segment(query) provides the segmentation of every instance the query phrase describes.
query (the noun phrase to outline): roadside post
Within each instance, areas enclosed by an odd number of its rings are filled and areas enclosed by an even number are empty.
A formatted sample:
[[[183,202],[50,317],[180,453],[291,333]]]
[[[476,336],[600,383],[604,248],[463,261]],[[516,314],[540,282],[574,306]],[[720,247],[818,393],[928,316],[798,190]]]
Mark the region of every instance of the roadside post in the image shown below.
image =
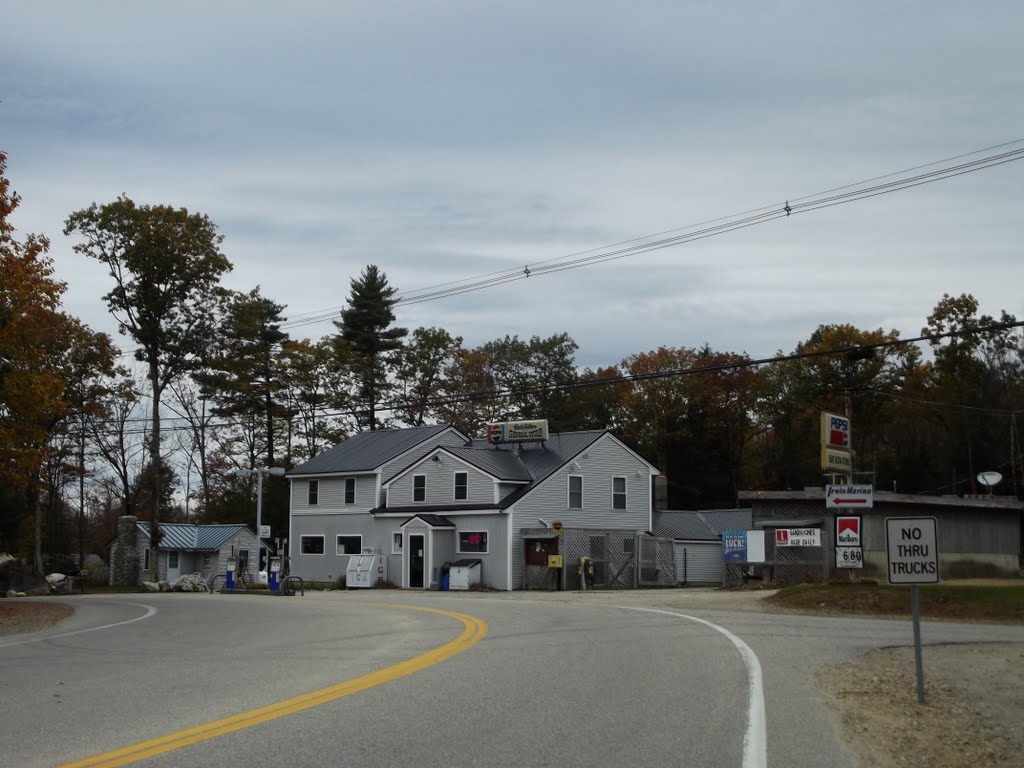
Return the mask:
[[[920,630],[920,609],[918,585],[939,583],[939,574],[936,521],[936,517],[915,517],[911,518],[886,518],[886,539],[888,580],[890,584],[909,584],[911,588],[911,600],[918,699],[919,703],[925,703],[923,666]]]

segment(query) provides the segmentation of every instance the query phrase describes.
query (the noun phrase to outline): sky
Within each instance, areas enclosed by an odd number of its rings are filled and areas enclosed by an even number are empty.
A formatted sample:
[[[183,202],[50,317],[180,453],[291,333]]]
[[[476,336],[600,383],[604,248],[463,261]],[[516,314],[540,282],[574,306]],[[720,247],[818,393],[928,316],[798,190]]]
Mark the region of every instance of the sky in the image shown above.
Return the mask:
[[[0,0],[0,149],[8,154],[8,177],[23,200],[13,219],[19,230],[50,236],[57,277],[68,284],[63,307],[97,330],[117,333],[102,298],[112,284],[101,265],[73,252],[63,224],[70,212],[126,194],[139,204],[168,204],[207,214],[218,226],[233,269],[224,284],[242,292],[257,286],[293,320],[340,311],[353,278],[368,264],[377,264],[400,293],[544,262],[786,201],[1024,137],[1024,74],[1020,51],[1024,4],[1017,2],[731,2],[562,0],[558,2],[157,2]],[[985,313],[1023,316],[1020,203],[1024,161],[953,179],[778,220],[694,242],[395,309],[403,327],[441,326],[471,347],[505,336],[568,334],[578,343],[577,364],[597,368],[661,346],[710,348],[762,357],[791,350],[824,323],[918,335],[942,294],[973,293]],[[335,330],[330,321],[287,327],[293,337],[316,339]]]

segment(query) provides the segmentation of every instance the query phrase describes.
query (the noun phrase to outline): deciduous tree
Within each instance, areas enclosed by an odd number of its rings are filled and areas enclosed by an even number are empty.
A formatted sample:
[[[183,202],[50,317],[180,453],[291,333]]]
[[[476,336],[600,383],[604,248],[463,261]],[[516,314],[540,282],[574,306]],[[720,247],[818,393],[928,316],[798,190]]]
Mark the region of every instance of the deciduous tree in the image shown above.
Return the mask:
[[[169,383],[192,369],[213,332],[215,311],[223,295],[219,280],[232,266],[219,249],[223,239],[208,216],[165,205],[137,205],[125,195],[106,205],[93,205],[70,215],[65,223],[65,235],[77,234],[85,241],[74,245],[75,250],[106,265],[115,285],[104,297],[121,330],[139,345],[135,358],[145,363],[152,393],[151,418],[150,476],[154,486],[148,496],[153,502],[151,518],[151,578],[157,578],[156,548],[160,542],[158,501],[165,495],[159,484],[165,475],[162,467],[160,400]]]

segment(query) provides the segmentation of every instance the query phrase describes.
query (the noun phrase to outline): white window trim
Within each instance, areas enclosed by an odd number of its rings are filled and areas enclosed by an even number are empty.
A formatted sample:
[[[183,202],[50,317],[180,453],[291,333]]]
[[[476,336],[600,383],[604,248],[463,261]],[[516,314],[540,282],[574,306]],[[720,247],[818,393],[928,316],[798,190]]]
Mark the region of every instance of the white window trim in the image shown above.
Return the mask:
[[[579,474],[569,474],[567,477],[567,486],[566,509],[582,509],[584,505],[584,495],[585,489],[584,476]],[[572,499],[571,487],[573,478],[579,478],[580,482],[580,504],[577,508],[571,505],[571,497]]]
[[[335,537],[336,539],[336,556],[350,556],[354,554],[361,554],[363,547],[363,533],[355,534],[337,533]],[[351,552],[347,552],[343,553],[339,551],[339,546],[338,539],[342,537],[349,538],[359,537],[359,545],[358,552],[353,553]]]
[[[412,503],[425,503],[427,495],[426,490],[426,474],[413,474],[412,495]],[[416,480],[419,478],[423,478],[423,498],[419,500],[416,499]]]
[[[311,479],[307,481],[307,506],[319,506],[319,480],[315,479]],[[316,490],[315,493],[316,498],[313,501],[314,490],[313,492],[314,486]]]
[[[325,534],[301,534],[299,538],[299,556],[326,556],[326,549]],[[315,538],[319,538],[324,542],[323,551],[320,553],[308,553],[303,551],[303,540],[308,538],[310,539]]]
[[[453,473],[453,500],[457,501],[462,500],[468,500],[469,496],[469,475],[468,471],[457,471]],[[457,480],[459,475],[464,475],[466,480],[464,487],[466,494],[464,498],[460,499],[457,495],[457,491],[459,486]]]
[[[391,554],[396,555],[400,555],[404,553],[404,545],[405,537],[404,532],[400,530],[392,531],[391,540]],[[395,536],[398,535],[401,539],[401,544],[399,549],[396,549],[395,544]]]
[[[457,537],[457,548],[456,553],[459,554],[473,555],[478,554],[490,554],[489,545],[489,531],[483,530],[463,530],[458,532]],[[472,534],[475,533],[485,534],[488,540],[486,549],[482,551],[476,550],[465,551],[461,549],[461,539],[464,534]]]
[[[628,507],[628,481],[627,476],[612,476],[611,487],[611,509],[614,511],[626,511]],[[621,494],[617,494],[615,490],[615,481],[619,479],[623,480],[623,491]],[[619,508],[615,506],[615,500],[617,495],[621,495],[623,499],[623,506]]]

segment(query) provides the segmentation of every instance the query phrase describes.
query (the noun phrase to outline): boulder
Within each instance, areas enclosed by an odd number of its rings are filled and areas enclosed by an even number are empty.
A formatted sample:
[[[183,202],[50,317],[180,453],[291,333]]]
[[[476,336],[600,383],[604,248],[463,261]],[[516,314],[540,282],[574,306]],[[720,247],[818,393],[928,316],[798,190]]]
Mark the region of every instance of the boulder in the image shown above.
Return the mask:
[[[45,577],[45,579],[51,593],[68,593],[71,591],[72,581],[66,574],[54,572]]]
[[[159,581],[159,592],[167,592],[171,591],[171,584],[167,581]]]
[[[141,584],[143,591],[148,592],[160,592],[160,586],[158,583],[149,581],[142,581]]]

